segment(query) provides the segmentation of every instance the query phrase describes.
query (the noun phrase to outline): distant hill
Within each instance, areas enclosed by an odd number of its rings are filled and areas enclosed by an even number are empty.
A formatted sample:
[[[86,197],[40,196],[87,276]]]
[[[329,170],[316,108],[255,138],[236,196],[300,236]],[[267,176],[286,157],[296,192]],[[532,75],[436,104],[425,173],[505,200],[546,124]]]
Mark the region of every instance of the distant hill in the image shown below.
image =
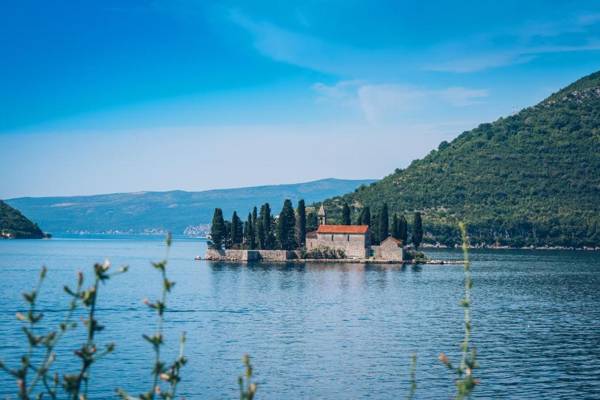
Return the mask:
[[[122,232],[127,233],[148,233],[168,230],[178,234],[190,226],[209,224],[215,207],[221,207],[228,219],[235,209],[244,218],[254,205],[269,202],[274,212],[278,212],[286,197],[295,201],[303,198],[308,202],[313,202],[348,192],[363,184],[370,184],[374,180],[354,180],[324,179],[305,183],[263,186],[195,192],[180,191],[125,193],[85,196],[20,198],[6,200],[11,205],[18,208],[37,221],[46,229],[54,234],[83,232],[92,233]]]
[[[27,218],[17,210],[0,200],[0,238],[43,238],[45,236],[38,226]]]
[[[415,210],[423,212],[427,241],[451,244],[458,242],[456,220],[464,220],[469,224],[472,242],[516,246],[600,246],[600,71],[579,80],[532,107],[524,109],[515,115],[482,124],[475,129],[463,133],[450,143],[444,142],[423,159],[414,161],[405,170],[399,170],[379,181],[349,194],[326,201],[334,215],[344,201],[352,205],[355,215],[367,204],[375,213],[386,201],[392,212],[408,214],[409,223]]]

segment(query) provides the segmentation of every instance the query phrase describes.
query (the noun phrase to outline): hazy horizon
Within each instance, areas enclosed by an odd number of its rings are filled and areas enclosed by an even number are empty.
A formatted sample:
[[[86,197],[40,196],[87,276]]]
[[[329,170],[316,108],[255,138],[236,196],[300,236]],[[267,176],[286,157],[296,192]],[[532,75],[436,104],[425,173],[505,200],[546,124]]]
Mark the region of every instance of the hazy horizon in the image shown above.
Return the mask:
[[[278,186],[289,186],[307,184],[316,182],[333,180],[344,181],[377,181],[378,179],[371,178],[347,179],[341,179],[333,177],[327,177],[308,181],[280,183],[272,184],[261,184],[249,186],[231,187],[213,188],[201,190],[193,190],[171,189],[162,190],[158,191],[154,190],[145,190],[125,192],[96,193],[92,193],[84,195],[74,194],[69,194],[54,196],[24,196],[2,199],[1,200],[12,200],[30,197],[31,198],[52,197],[50,198],[73,197],[102,196],[108,195],[129,194],[162,193],[171,192],[180,192],[197,193],[204,192],[225,191],[249,189]]]

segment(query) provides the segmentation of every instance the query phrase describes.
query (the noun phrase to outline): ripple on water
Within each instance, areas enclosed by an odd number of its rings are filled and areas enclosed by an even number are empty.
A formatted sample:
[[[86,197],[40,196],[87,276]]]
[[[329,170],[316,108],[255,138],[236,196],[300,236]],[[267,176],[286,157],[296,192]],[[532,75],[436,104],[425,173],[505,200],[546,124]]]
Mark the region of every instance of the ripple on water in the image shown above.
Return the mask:
[[[194,241],[175,243],[169,268],[172,279],[177,281],[166,317],[167,357],[176,354],[178,333],[186,330],[188,358],[180,393],[188,398],[234,398],[237,394],[236,378],[241,371],[240,355],[252,354],[261,399],[304,398],[344,399],[353,398],[396,399],[407,394],[411,353],[418,354],[418,399],[451,398],[454,379],[436,359],[441,350],[457,361],[463,318],[458,302],[463,290],[462,266],[442,266],[393,268],[369,265],[256,265],[215,264],[193,261],[193,257],[204,250]],[[482,383],[473,397],[483,399],[600,398],[600,255],[580,252],[476,251],[472,253],[474,278],[473,343],[477,346],[481,369],[476,372]],[[152,354],[140,334],[152,332],[155,326],[153,315],[144,308],[140,300],[159,296],[160,281],[147,262],[163,258],[164,250],[159,242],[139,240],[57,240],[47,241],[0,241],[1,294],[0,299],[0,357],[14,364],[24,342],[13,314],[23,308],[19,292],[30,287],[39,265],[49,265],[49,274],[40,305],[48,323],[57,322],[64,313],[66,297],[62,291],[63,283],[73,283],[77,269],[109,256],[115,265],[131,264],[131,271],[102,287],[98,318],[108,327],[98,337],[100,343],[117,342],[116,352],[93,367],[94,383],[89,390],[92,398],[112,397],[117,386],[135,393],[148,389]],[[70,333],[60,347],[57,364],[73,371],[77,366],[71,350],[83,340],[81,334]],[[0,397],[9,394],[14,386],[5,375],[0,375]],[[434,258],[459,258],[461,253],[437,251]]]

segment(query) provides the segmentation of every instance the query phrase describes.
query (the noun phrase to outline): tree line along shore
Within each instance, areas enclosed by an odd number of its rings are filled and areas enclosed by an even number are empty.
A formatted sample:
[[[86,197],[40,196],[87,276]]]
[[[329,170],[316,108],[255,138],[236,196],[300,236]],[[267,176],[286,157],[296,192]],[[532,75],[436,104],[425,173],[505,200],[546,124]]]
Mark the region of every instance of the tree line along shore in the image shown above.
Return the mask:
[[[318,230],[319,221],[315,207],[307,207],[304,200],[299,200],[295,209],[291,200],[286,199],[278,215],[274,215],[269,203],[262,204],[259,209],[255,206],[244,222],[235,210],[230,220],[224,219],[222,208],[216,208],[213,215],[208,245],[210,249],[271,250],[294,250],[304,248],[306,241],[306,233]],[[372,214],[370,207],[365,207],[355,220],[351,220],[350,206],[344,203],[340,219],[334,220],[329,224],[342,225],[368,225],[371,235],[371,243],[377,245],[389,237],[396,239],[404,245],[412,244],[417,250],[423,241],[423,228],[422,217],[419,212],[414,212],[410,225],[405,215],[394,213],[390,216],[388,206],[385,202],[382,207]]]

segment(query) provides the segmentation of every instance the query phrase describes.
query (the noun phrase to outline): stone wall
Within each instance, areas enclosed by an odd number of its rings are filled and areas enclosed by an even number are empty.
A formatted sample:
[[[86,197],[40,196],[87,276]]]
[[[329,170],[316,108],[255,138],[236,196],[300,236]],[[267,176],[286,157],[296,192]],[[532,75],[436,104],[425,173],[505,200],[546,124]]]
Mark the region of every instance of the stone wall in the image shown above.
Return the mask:
[[[252,252],[257,252],[260,259],[266,261],[285,261],[293,258],[293,252],[284,250],[252,250]]]
[[[266,261],[285,261],[294,258],[294,252],[283,250],[232,250],[234,249],[223,250],[207,249],[204,259],[216,261],[257,261],[261,260]]]

